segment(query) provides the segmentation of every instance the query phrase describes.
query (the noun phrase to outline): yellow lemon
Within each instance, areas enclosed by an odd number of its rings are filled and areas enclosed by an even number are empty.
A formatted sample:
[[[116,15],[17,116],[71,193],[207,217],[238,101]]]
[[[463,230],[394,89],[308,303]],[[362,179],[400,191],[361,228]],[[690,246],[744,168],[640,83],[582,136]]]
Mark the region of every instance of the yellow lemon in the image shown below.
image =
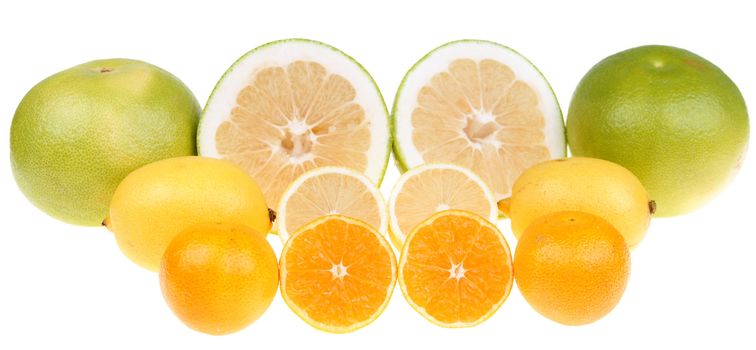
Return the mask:
[[[499,208],[510,218],[513,232],[518,239],[532,222],[538,218],[558,211],[581,211],[596,215],[611,223],[622,235],[629,247],[634,247],[642,240],[649,226],[651,215],[655,210],[655,204],[650,200],[646,191],[638,178],[622,166],[600,159],[576,157],[543,162],[525,171],[514,183],[511,198],[499,201]]]
[[[129,174],[119,185],[114,194],[106,224],[113,233],[123,253],[137,264],[147,269],[157,271],[164,251],[175,236],[194,224],[218,222],[228,224],[243,224],[264,235],[270,230],[269,212],[261,190],[251,177],[243,170],[229,161],[193,156],[166,159],[146,165]]]

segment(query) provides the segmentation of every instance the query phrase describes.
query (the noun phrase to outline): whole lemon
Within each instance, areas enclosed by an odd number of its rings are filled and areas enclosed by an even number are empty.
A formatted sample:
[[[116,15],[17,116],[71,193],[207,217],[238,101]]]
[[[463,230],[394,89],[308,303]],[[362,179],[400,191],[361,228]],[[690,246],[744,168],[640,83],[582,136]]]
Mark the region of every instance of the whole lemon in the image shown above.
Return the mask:
[[[10,149],[11,167],[18,186],[31,203],[52,217],[73,224],[92,226],[100,226],[106,217],[113,192],[122,179],[132,171],[146,164],[162,159],[196,154],[195,137],[200,108],[193,94],[178,78],[160,68],[142,61],[126,59],[109,59],[88,62],[52,75],[36,85],[24,96],[14,115],[10,132]]]
[[[575,157],[543,162],[528,169],[515,181],[511,198],[500,201],[499,207],[511,220],[511,226],[514,234],[519,239],[532,222],[542,216],[559,211],[582,211],[602,217],[613,225],[624,237],[628,246],[634,247],[643,239],[650,223],[651,215],[655,210],[655,204],[651,201],[642,184],[630,171],[619,165],[602,159]]]
[[[262,234],[242,225],[210,223],[193,225],[176,236],[168,246],[162,260],[159,276],[164,298],[174,313],[188,326],[198,331],[215,335],[228,334],[242,329],[257,320],[269,306],[276,294],[278,283],[278,267],[275,253]]]
[[[567,122],[567,135],[572,155],[601,158],[623,165],[638,177],[659,206],[658,215],[671,216],[687,213],[703,205],[719,193],[737,172],[743,162],[749,138],[749,121],[745,102],[738,88],[724,72],[706,59],[686,50],[665,46],[644,46],[627,50],[608,57],[597,64],[582,78],[575,91],[569,107]]]
[[[580,325],[593,322],[605,316],[616,306],[624,293],[630,275],[630,256],[629,251],[621,235],[611,224],[597,216],[588,213],[567,211],[549,214],[534,221],[523,234],[517,245],[514,260],[515,280],[522,295],[531,306],[542,315],[556,322],[568,325]]]
[[[260,188],[248,174],[236,165],[228,161],[195,156],[189,156],[161,160],[142,167],[129,174],[118,186],[114,193],[106,225],[114,234],[120,248],[126,256],[139,265],[150,270],[157,270],[166,247],[178,233],[197,223],[214,222],[246,225],[263,235],[267,234],[271,225],[267,206]]]

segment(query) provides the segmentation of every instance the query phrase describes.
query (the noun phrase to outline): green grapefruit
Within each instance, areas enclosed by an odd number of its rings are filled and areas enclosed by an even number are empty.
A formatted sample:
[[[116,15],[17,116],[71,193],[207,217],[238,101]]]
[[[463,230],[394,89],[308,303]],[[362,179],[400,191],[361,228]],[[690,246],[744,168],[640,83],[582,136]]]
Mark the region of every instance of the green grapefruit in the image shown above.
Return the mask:
[[[657,215],[664,216],[680,215],[697,209],[719,193],[739,169],[744,158],[749,138],[749,122],[745,102],[738,88],[722,70],[702,57],[683,49],[666,46],[641,46],[609,56],[594,66],[578,84],[568,111],[567,127],[568,141],[573,155],[600,158],[620,164],[633,172],[641,181],[657,204]]]
[[[88,62],[50,76],[32,88],[21,101],[13,118],[10,137],[11,163],[13,174],[20,189],[33,204],[51,216],[69,223],[90,226],[100,225],[106,217],[112,195],[120,181],[134,169],[163,158],[196,154],[195,137],[199,106],[191,91],[177,78],[166,71],[145,62],[126,59],[109,59]]]

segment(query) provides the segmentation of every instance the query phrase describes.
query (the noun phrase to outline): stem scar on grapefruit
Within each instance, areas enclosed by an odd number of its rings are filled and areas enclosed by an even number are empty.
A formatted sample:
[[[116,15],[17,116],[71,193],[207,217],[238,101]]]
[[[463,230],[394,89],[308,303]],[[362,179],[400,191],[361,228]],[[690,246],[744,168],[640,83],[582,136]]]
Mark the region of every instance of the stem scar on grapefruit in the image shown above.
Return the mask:
[[[393,147],[398,166],[404,171],[424,163],[452,163],[470,169],[481,177],[493,192],[497,201],[509,197],[513,182],[527,168],[542,161],[566,156],[564,125],[560,108],[551,87],[541,73],[525,58],[509,48],[493,42],[477,40],[461,40],[446,44],[430,52],[413,66],[405,76],[395,98],[392,114]]]
[[[267,203],[278,204],[283,192],[294,179],[308,170],[322,166],[339,166],[351,168],[366,175],[376,184],[380,184],[387,164],[390,151],[388,112],[379,90],[368,72],[351,57],[324,43],[302,39],[288,39],[265,44],[245,54],[230,67],[217,84],[202,113],[198,133],[198,149],[200,155],[230,160],[245,169],[262,187]]]

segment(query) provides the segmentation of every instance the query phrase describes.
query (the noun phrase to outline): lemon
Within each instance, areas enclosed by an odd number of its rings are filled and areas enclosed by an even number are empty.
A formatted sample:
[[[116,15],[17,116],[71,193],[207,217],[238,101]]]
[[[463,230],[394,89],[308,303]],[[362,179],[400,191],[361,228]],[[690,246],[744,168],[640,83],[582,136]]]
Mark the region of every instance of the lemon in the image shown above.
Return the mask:
[[[281,242],[285,244],[291,235],[307,224],[326,215],[339,214],[363,221],[382,234],[386,234],[388,227],[388,218],[385,201],[378,188],[367,176],[349,168],[328,166],[316,168],[305,173],[295,179],[282,195],[278,208],[278,232]]]
[[[114,194],[106,224],[113,233],[122,252],[135,263],[149,270],[157,271],[166,248],[175,236],[194,224],[209,223],[240,224],[245,225],[264,236],[270,229],[269,212],[261,190],[247,173],[231,162],[203,157],[191,156],[162,160],[142,167],[129,174],[119,185]]]
[[[464,210],[477,214],[495,223],[498,217],[498,210],[492,193],[480,177],[468,169],[451,164],[436,163],[421,165],[404,173],[395,184],[388,202],[389,222],[389,232],[393,244],[400,252],[408,234],[419,224],[437,212],[451,209]]]
[[[654,205],[640,181],[628,170],[617,164],[599,159],[576,157],[549,161],[539,164],[527,170],[514,184],[512,197],[499,202],[499,208],[510,217],[513,233],[519,239],[528,226],[538,218],[553,213],[563,211],[581,211],[601,217],[612,224],[624,237],[628,246],[633,247],[643,239],[650,223],[651,215],[655,209]]]
[[[644,46],[621,52],[606,58],[593,67],[583,78],[576,89],[568,112],[567,127],[569,144],[573,155],[606,159],[624,166],[636,175],[657,203],[659,216],[671,216],[687,213],[702,206],[720,192],[739,169],[745,156],[749,135],[749,121],[744,99],[737,87],[723,71],[707,60],[689,51],[667,46]]]

